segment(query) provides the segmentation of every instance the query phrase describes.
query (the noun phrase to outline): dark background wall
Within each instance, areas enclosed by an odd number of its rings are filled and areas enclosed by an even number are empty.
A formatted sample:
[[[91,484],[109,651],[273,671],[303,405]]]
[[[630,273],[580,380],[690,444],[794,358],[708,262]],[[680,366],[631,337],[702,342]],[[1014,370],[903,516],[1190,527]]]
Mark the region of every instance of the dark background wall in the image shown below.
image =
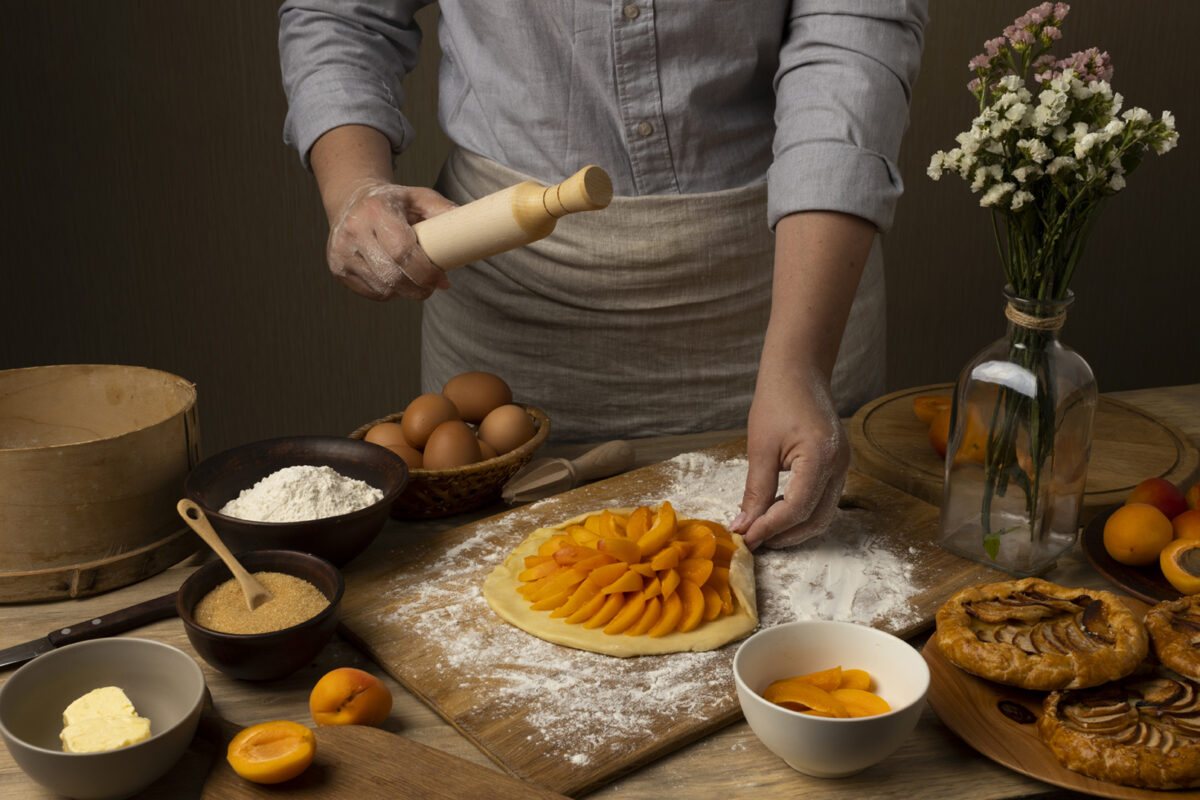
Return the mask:
[[[62,363],[121,363],[155,367],[196,382],[205,453],[257,438],[296,433],[342,433],[404,406],[418,389],[419,304],[377,304],[353,296],[329,275],[322,261],[326,226],[314,183],[280,139],[285,110],[275,46],[277,4],[263,1],[194,3],[45,1],[10,5],[0,28],[0,59],[4,122],[0,129],[2,288],[0,292],[0,369]],[[1063,53],[1096,44],[1111,52],[1116,68],[1114,84],[1130,105],[1175,112],[1183,136],[1176,152],[1147,159],[1105,211],[1074,284],[1078,297],[1063,337],[1089,358],[1105,391],[1200,381],[1196,312],[1200,288],[1192,237],[1200,148],[1196,148],[1198,93],[1189,84],[1192,32],[1200,28],[1200,5],[1186,0],[1126,3],[1079,0],[1067,22]],[[908,190],[886,242],[889,287],[889,388],[949,380],[975,350],[1002,332],[1001,275],[987,214],[958,179],[934,183],[924,175],[930,153],[950,146],[973,114],[965,62],[1031,3],[1006,1],[934,0],[926,51],[901,164]],[[409,80],[410,106],[420,137],[397,165],[400,181],[429,184],[447,147],[434,121],[436,43],[428,36],[422,64]]]

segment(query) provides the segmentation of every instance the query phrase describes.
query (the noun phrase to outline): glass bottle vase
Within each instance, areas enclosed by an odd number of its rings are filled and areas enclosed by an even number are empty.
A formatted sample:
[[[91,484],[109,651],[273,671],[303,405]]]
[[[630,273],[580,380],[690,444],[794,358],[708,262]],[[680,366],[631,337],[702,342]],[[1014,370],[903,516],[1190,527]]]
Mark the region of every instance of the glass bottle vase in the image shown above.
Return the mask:
[[[1007,334],[978,352],[962,370],[954,389],[938,542],[947,551],[1023,577],[1043,572],[1076,542],[1098,392],[1092,369],[1080,355],[1060,342],[1059,334],[1074,294],[1058,301],[1017,297],[1005,287]]]

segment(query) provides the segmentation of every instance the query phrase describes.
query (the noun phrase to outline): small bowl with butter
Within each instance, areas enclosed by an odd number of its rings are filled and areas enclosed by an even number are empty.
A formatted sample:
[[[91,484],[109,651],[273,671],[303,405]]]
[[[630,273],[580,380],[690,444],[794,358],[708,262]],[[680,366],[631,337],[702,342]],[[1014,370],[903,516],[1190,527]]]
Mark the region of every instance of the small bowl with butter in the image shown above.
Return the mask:
[[[128,637],[117,637],[77,643],[43,654],[17,670],[0,689],[0,735],[14,760],[31,779],[57,794],[84,800],[105,800],[130,796],[153,784],[176,764],[193,739],[207,695],[204,673],[193,657],[179,649],[157,641]]]
[[[251,611],[247,606],[244,594],[227,566],[221,561],[208,562],[185,580],[176,594],[176,609],[192,646],[210,666],[240,680],[270,680],[286,677],[312,661],[332,637],[337,627],[345,585],[341,571],[330,562],[312,554],[288,550],[257,550],[239,554],[238,561],[272,593],[272,599]]]

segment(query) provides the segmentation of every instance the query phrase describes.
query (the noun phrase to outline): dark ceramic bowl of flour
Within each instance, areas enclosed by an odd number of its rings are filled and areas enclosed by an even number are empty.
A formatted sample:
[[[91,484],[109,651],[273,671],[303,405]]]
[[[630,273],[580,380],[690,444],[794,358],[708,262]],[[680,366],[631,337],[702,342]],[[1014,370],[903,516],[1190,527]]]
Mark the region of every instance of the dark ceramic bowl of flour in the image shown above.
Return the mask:
[[[185,495],[199,505],[226,545],[236,554],[257,550],[292,550],[311,553],[341,567],[363,552],[381,532],[393,504],[408,482],[408,468],[400,457],[384,447],[348,437],[326,436],[298,436],[259,441],[236,447],[205,459],[189,473],[184,486]]]

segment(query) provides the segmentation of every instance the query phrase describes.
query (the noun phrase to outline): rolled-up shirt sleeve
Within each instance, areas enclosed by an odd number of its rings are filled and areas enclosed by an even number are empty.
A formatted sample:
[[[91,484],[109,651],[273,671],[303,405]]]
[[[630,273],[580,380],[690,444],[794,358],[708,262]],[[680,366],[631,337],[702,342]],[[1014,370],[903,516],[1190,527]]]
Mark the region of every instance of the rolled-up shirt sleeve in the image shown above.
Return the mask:
[[[772,228],[786,214],[809,210],[839,211],[865,218],[883,232],[890,227],[903,186],[897,164],[901,140],[908,123],[909,100],[918,71],[927,15],[927,0],[795,0],[790,13],[775,81],[776,100],[774,158],[768,174],[768,218]]]
[[[289,0],[280,7],[279,46],[282,79],[289,106],[284,125],[284,141],[297,150],[306,168],[310,168],[309,154],[318,137],[338,126],[353,124],[369,126],[384,133],[397,153],[410,144],[414,130],[402,112],[404,98],[401,80],[417,63],[421,32],[413,17],[417,9],[428,2],[319,0]]]

